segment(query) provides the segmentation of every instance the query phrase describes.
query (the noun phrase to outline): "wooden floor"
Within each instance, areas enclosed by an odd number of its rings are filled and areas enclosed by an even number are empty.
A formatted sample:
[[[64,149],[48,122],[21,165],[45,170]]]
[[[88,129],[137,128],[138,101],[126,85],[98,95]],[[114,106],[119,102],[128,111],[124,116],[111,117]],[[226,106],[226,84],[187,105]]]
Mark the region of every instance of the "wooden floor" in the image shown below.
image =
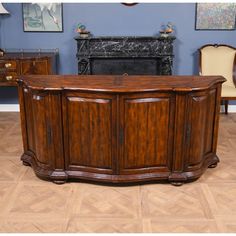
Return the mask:
[[[22,145],[19,120],[19,113],[0,113],[0,232],[120,232],[236,232],[236,114],[220,115],[220,130],[218,144],[218,154],[221,161],[217,168],[208,170],[199,180],[179,187],[175,187],[168,184],[153,184],[124,187],[114,187],[83,183],[69,183],[62,185],[58,185],[38,179],[34,174],[31,168],[23,166],[20,160],[20,156],[22,152]]]

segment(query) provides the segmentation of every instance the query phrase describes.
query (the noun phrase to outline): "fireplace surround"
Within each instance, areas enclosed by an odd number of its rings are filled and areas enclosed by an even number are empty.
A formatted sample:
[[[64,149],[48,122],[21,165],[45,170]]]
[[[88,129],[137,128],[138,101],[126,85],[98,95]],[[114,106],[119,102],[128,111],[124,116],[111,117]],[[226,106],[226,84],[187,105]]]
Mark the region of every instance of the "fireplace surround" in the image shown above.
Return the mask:
[[[79,37],[75,37],[77,44],[78,74],[98,75],[101,74],[120,75],[124,74],[135,75],[172,75],[172,67],[174,54],[173,53],[173,43],[176,38],[172,36],[166,37],[136,36],[104,37],[91,37],[85,38]]]

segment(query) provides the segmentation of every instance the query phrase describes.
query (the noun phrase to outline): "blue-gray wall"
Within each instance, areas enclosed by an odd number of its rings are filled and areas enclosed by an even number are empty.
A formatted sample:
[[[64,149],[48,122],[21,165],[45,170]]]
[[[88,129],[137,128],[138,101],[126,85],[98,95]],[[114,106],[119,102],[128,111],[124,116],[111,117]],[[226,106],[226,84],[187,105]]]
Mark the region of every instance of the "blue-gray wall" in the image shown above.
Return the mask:
[[[197,63],[197,56],[196,52],[199,47],[207,43],[226,43],[236,47],[236,31],[195,31],[194,27],[195,23],[195,3],[140,3],[132,7],[128,7],[118,3],[63,3],[63,13],[64,33],[35,33],[23,32],[22,13],[22,4],[18,3],[7,3],[3,5],[10,12],[10,16],[5,16],[1,17],[1,30],[0,34],[1,40],[1,47],[6,48],[22,48],[26,49],[41,48],[49,49],[50,48],[59,48],[60,57],[59,64],[59,70],[60,74],[77,74],[76,51],[76,43],[73,37],[76,36],[75,29],[77,23],[82,22],[95,36],[126,35],[156,35],[160,29],[161,25],[171,21],[175,26],[176,30],[175,34],[177,38],[174,45],[175,49],[174,70],[174,74],[183,75],[198,74]],[[0,88],[0,103],[16,103],[16,89],[12,89]]]

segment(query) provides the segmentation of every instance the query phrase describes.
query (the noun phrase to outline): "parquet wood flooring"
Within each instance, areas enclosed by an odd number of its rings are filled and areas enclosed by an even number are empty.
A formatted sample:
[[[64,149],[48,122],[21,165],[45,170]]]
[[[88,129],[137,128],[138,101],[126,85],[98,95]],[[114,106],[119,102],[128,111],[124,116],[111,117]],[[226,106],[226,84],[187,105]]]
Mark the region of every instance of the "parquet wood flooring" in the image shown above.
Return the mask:
[[[185,232],[190,233],[236,232],[236,122],[236,114],[220,115],[220,126],[217,152],[221,161],[217,168],[207,170],[201,178],[194,182],[186,184],[180,187],[175,187],[168,184],[151,184],[120,187],[108,186],[77,182],[58,185],[37,178],[30,167],[23,166],[19,158],[22,153],[22,145],[20,127],[19,113],[0,113],[0,228],[0,232],[16,232],[20,233],[31,232],[42,232],[55,233],[59,232],[124,233],[157,232],[180,233]]]

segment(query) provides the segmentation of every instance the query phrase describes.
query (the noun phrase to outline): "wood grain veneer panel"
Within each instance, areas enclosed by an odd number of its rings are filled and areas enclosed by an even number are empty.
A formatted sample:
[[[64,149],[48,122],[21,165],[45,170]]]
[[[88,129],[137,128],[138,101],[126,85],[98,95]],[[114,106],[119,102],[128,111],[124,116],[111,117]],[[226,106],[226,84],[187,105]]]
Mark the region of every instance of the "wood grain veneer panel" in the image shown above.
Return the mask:
[[[216,89],[212,89],[211,91],[210,89],[207,99],[208,99],[207,103],[208,103],[207,113],[208,113],[206,117],[205,136],[205,140],[204,151],[205,156],[206,154],[214,151],[213,148],[214,129],[215,122],[214,122],[216,110],[215,111],[216,97]]]
[[[49,73],[48,67],[48,63],[47,59],[39,59],[37,60],[24,60],[20,61],[21,65],[21,74],[24,75],[32,74],[39,75],[48,75]]]
[[[194,165],[199,164],[202,160],[204,153],[205,134],[207,114],[208,110],[208,104],[207,102],[208,98],[207,94],[203,94],[202,93],[198,94],[194,94],[190,96],[189,107],[190,108],[189,115],[189,123],[188,121],[189,129],[189,133],[187,139],[187,143],[189,143],[189,147],[188,164],[190,165]]]
[[[48,116],[49,106],[48,97],[49,96],[32,94],[32,101],[31,99],[32,105],[33,125],[33,129],[35,141],[35,150],[36,156],[39,162],[45,164],[47,164],[52,161],[49,157],[50,146],[49,146],[51,142],[50,140],[49,133],[48,133],[50,128],[49,125],[49,120]]]
[[[32,100],[32,95],[33,94],[29,93],[29,90],[25,88],[23,89],[24,99],[25,116],[26,128],[27,138],[28,148],[30,152],[31,150],[34,154],[36,153],[35,144],[34,127],[33,119]]]
[[[72,168],[76,166],[79,168],[84,168],[91,172],[93,168],[102,169],[112,169],[112,154],[113,150],[112,143],[112,137],[113,133],[112,128],[112,112],[113,110],[111,98],[93,98],[80,95],[72,96],[66,97],[67,117],[66,116],[67,124],[67,148],[69,160],[68,165]]]
[[[169,164],[168,150],[168,146],[170,143],[170,132],[169,127],[171,119],[170,113],[171,107],[171,100],[170,96],[157,97],[128,98],[124,99],[124,109],[123,114],[124,114],[123,155],[123,164],[122,169],[126,170],[130,169],[141,169],[148,172],[148,168],[163,167],[167,168]]]

